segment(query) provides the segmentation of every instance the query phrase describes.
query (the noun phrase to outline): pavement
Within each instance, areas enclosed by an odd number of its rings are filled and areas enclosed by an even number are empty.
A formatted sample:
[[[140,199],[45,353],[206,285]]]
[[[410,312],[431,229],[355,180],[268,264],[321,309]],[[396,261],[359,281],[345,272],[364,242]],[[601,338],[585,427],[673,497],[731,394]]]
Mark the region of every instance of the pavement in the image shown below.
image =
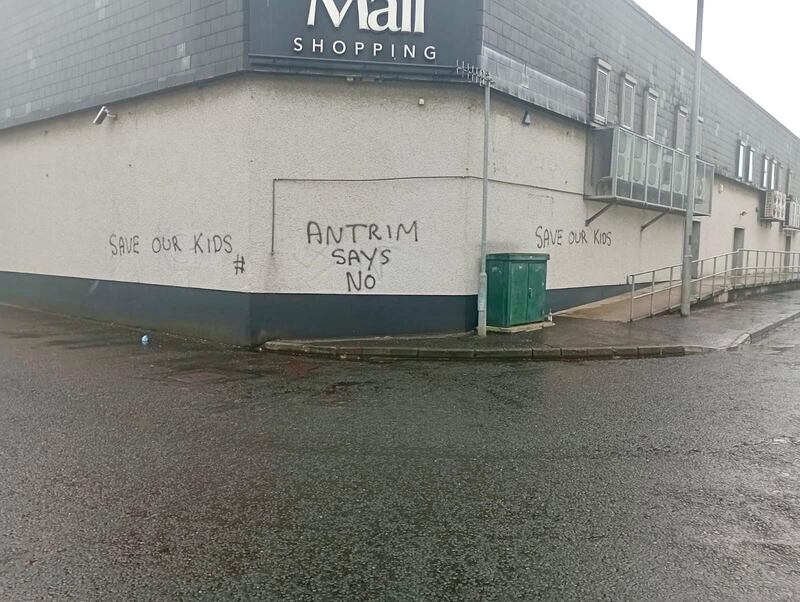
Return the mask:
[[[800,290],[751,297],[741,301],[694,309],[690,318],[685,319],[673,313],[631,323],[569,316],[554,316],[555,327],[527,333],[507,334],[491,334],[482,339],[471,333],[451,336],[389,337],[362,339],[305,341],[270,341],[262,346],[265,351],[281,353],[345,359],[382,360],[526,360],[550,361],[585,359],[614,359],[678,356],[736,349],[800,316]]]
[[[800,321],[787,324],[768,338],[737,352],[621,362],[524,363],[337,362],[260,353],[152,335],[149,347],[139,343],[143,332],[0,307],[0,600],[148,601],[153,600],[447,601],[612,600],[794,600],[800,593]]]
[[[578,307],[559,312],[561,316],[607,321],[626,322],[660,315],[679,309],[682,287],[679,280],[674,280],[675,275],[662,270],[657,277],[670,275],[665,281],[651,285],[637,281],[632,307],[630,292]],[[720,272],[716,265],[709,263],[705,272],[705,279],[692,283],[690,295],[692,303],[707,302],[735,289],[745,289],[787,287],[797,286],[797,271],[781,269],[756,272],[754,268],[745,275],[730,276]]]
[[[679,309],[682,285],[669,281],[652,286],[638,287],[634,295],[633,305],[631,308],[631,294],[627,293],[578,307],[559,312],[560,316],[616,322],[628,322],[632,320],[639,320],[667,313]],[[691,290],[691,299],[701,301],[710,300],[729,290],[723,283],[704,283],[702,288],[699,283],[694,283]]]

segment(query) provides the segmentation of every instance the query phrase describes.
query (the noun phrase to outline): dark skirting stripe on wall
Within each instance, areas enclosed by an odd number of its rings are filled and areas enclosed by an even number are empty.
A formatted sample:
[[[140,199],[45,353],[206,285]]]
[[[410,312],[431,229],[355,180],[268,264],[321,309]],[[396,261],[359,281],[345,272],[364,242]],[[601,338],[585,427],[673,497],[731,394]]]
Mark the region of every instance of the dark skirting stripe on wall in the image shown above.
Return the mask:
[[[0,272],[0,302],[15,305],[109,322],[241,345],[251,345],[249,323],[249,299],[247,294],[222,291],[44,275],[7,272]]]
[[[260,294],[20,273],[0,271],[0,303],[111,322],[144,329],[151,329],[243,346],[257,345],[267,340],[281,338],[303,339],[453,333],[473,330],[477,323],[477,297],[473,295],[454,296],[406,295]],[[626,292],[627,286],[610,286],[552,290],[548,292],[548,302],[553,312]]]

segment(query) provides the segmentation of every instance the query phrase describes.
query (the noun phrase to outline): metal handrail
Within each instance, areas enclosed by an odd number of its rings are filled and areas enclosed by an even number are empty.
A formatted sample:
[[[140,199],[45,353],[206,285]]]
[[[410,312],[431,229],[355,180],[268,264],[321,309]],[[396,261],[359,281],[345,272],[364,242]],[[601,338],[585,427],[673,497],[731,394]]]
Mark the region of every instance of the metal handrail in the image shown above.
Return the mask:
[[[734,289],[788,282],[800,281],[800,252],[777,251],[758,249],[741,249],[741,250],[695,260],[692,263],[693,277],[691,281],[692,287],[697,286],[697,295],[691,295],[693,302],[703,301],[703,285],[711,279],[711,290],[708,296],[713,297]],[[672,303],[672,290],[682,287],[681,278],[683,267],[680,263],[650,270],[629,274],[626,278],[626,282],[630,287],[630,321],[635,321],[635,305],[637,301],[649,298],[650,302],[648,317],[676,308]],[[656,308],[655,301],[656,295],[667,293],[666,305]],[[648,291],[636,295],[637,279],[640,286],[650,286]],[[669,278],[665,280],[658,279],[658,274],[669,271]],[[751,265],[751,258],[755,253],[755,265]],[[710,273],[706,274],[706,265],[711,265]],[[717,283],[720,278],[722,287],[718,290]],[[764,264],[760,265],[763,254]]]

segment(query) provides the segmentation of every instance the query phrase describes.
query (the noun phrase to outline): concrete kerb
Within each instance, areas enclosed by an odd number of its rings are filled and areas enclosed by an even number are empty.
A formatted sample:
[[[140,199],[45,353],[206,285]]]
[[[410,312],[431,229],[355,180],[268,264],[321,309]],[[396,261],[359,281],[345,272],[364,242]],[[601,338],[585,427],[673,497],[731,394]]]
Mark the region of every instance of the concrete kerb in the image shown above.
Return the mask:
[[[362,361],[404,361],[572,361],[659,358],[687,356],[722,351],[734,351],[764,338],[771,332],[800,317],[800,311],[760,329],[742,334],[730,345],[719,347],[710,347],[694,345],[610,346],[588,347],[527,347],[509,348],[505,347],[477,349],[468,348],[380,346],[358,346],[348,343],[275,341],[265,343],[261,348],[263,351],[283,354]]]
[[[736,351],[749,344],[755,343],[763,339],[771,333],[781,327],[799,318],[800,318],[800,311],[793,314],[755,331],[743,334],[739,337],[731,344],[725,347],[720,348],[720,350],[731,351]]]
[[[577,361],[675,357],[717,351],[717,349],[690,345],[683,346],[679,345],[634,347],[586,347],[550,348],[546,347],[526,348],[494,348],[480,349],[458,348],[366,347],[322,345],[281,341],[265,343],[261,348],[265,352],[289,355],[304,356],[356,361],[401,361],[405,360],[424,361]]]

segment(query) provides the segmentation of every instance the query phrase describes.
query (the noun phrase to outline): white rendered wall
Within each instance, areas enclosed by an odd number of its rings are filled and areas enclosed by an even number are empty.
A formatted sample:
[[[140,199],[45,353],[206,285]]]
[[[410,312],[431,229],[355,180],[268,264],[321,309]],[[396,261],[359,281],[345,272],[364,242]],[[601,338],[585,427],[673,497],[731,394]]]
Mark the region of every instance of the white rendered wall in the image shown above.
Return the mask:
[[[269,190],[273,178],[423,178],[375,182],[277,182],[276,189],[275,255],[269,258],[270,290],[301,293],[354,293],[353,281],[378,249],[389,246],[391,260],[371,273],[370,292],[380,294],[426,294],[459,295],[476,293],[479,258],[483,112],[480,91],[398,85],[350,84],[301,80],[288,81],[279,93],[270,89],[270,79],[253,82],[260,113],[251,133],[258,140],[270,139],[277,130],[288,128],[303,151],[301,163],[282,155],[258,164],[255,187]],[[643,233],[640,226],[656,214],[628,208],[615,208],[587,228],[584,221],[603,206],[582,199],[586,141],[584,128],[542,113],[536,113],[532,127],[522,125],[523,106],[497,97],[493,106],[491,176],[488,239],[489,252],[542,252],[551,254],[549,288],[567,288],[624,283],[627,273],[680,258],[680,217],[669,216]],[[360,241],[354,244],[328,244],[327,229],[356,224],[377,224],[382,231],[400,224],[418,226],[418,241]],[[286,92],[286,86],[293,88],[292,98],[307,99],[311,106],[276,114],[274,107]],[[324,244],[309,239],[308,225],[322,226],[326,233]],[[347,254],[346,266],[332,254]]]
[[[264,275],[249,271],[236,276],[233,263],[237,254],[247,255],[250,248],[248,158],[242,150],[245,127],[241,115],[249,110],[249,97],[242,86],[233,82],[169,93],[113,106],[119,118],[93,127],[94,110],[0,132],[0,270],[111,280],[230,290],[250,290]],[[163,237],[171,242],[175,236],[182,251],[153,251],[154,239]],[[216,252],[214,235],[223,238],[223,248]],[[125,252],[119,253],[119,237],[124,237]],[[203,253],[193,248],[197,236]]]
[[[730,180],[717,179],[712,215],[701,219],[700,257],[708,257],[733,252],[733,242],[734,228],[741,228],[745,230],[744,245],[747,249],[785,251],[786,236],[779,224],[759,221],[761,206],[760,193],[753,189]],[[792,238],[792,251],[800,251],[800,236],[796,235]]]
[[[234,78],[200,87],[194,86],[114,106],[120,118],[95,127],[88,112],[0,132],[0,270],[248,292],[460,295],[476,293],[479,257],[483,114],[481,91],[467,87],[401,83],[348,83],[340,79],[254,76]],[[496,95],[493,116],[489,235],[489,252],[550,252],[550,289],[624,284],[626,274],[679,261],[683,218],[669,215],[644,231],[640,228],[656,213],[615,206],[587,228],[584,221],[603,206],[583,199],[585,128],[537,110],[531,127],[522,125],[523,106]],[[704,220],[701,254],[728,251],[745,201],[728,188],[716,198],[713,218]],[[746,240],[749,247],[768,243],[782,250],[780,237],[753,223]],[[138,253],[120,253],[119,236],[127,246],[138,236]],[[180,251],[163,247],[177,238]]]

